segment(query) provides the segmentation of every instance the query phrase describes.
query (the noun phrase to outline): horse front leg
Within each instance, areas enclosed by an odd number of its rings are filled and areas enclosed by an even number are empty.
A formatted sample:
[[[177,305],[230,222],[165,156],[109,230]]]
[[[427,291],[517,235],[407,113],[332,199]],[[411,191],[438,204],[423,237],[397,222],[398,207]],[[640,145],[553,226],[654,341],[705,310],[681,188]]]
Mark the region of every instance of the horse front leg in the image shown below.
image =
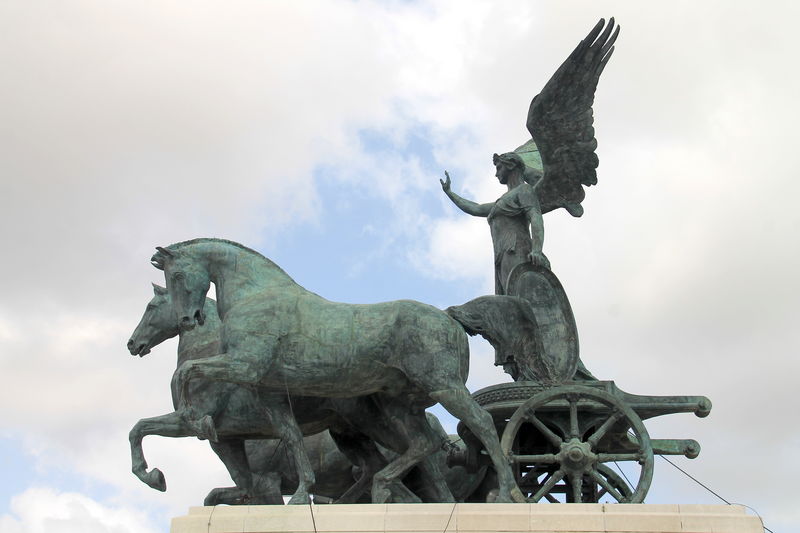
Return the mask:
[[[270,422],[277,432],[284,443],[297,473],[298,481],[298,486],[295,492],[287,503],[292,504],[310,504],[310,492],[315,482],[315,476],[312,465],[305,450],[302,432],[285,397],[276,404],[271,404],[268,410],[268,415]]]
[[[266,475],[256,474],[251,469],[245,449],[245,441],[240,439],[226,439],[215,442],[210,442],[212,449],[224,464],[236,486],[232,487],[215,488],[211,490],[204,500],[204,505],[211,506],[222,504],[234,505],[245,504],[283,504],[280,492],[280,477],[274,473],[267,473]]]
[[[132,472],[142,481],[152,488],[163,492],[167,489],[163,473],[157,468],[147,472],[148,466],[143,454],[142,443],[143,438],[148,435],[156,435],[168,437],[181,437],[194,436],[193,430],[178,413],[174,412],[168,414],[139,420],[133,427],[129,433],[129,440],[131,448]]]
[[[191,394],[190,388],[200,381],[235,384],[247,386],[254,385],[260,381],[259,369],[263,367],[256,358],[236,358],[229,354],[224,353],[219,355],[197,360],[185,361],[176,371],[173,379],[179,392],[177,410],[185,419],[187,424],[193,428],[195,435],[202,439],[206,439],[212,442],[219,440],[214,421],[210,415],[206,414],[202,416],[193,408],[191,398],[196,398],[197,394]]]
[[[221,354],[201,359],[186,361],[176,370],[176,381],[179,387],[179,410],[190,408],[190,399],[189,389],[191,384],[201,379],[213,382],[233,383],[246,386],[258,385],[261,379],[263,364],[263,358],[243,357],[236,357],[227,353]]]

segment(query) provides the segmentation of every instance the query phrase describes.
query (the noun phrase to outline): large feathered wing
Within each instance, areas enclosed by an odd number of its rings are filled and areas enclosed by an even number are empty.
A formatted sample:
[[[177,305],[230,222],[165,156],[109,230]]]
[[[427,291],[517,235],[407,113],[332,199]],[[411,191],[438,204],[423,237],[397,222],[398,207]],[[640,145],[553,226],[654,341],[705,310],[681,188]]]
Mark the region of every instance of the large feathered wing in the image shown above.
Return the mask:
[[[585,196],[583,187],[597,184],[596,169],[599,161],[595,151],[597,144],[594,134],[592,105],[599,77],[612,54],[619,30],[612,17],[608,24],[602,19],[580,43],[533,100],[530,106],[526,125],[533,139],[516,150],[518,154],[532,163],[539,161],[544,174],[537,186],[537,190],[543,213],[563,206],[574,216],[579,216],[584,212],[581,203]]]

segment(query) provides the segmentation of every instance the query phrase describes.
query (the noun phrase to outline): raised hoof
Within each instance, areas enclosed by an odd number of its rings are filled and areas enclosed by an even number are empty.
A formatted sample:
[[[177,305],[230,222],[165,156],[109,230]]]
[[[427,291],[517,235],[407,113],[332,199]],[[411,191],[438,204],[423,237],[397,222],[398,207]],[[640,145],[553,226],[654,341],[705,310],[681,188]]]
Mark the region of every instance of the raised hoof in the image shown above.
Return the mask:
[[[166,483],[165,478],[163,474],[158,468],[154,468],[153,470],[146,474],[146,484],[152,488],[162,492],[166,492]]]

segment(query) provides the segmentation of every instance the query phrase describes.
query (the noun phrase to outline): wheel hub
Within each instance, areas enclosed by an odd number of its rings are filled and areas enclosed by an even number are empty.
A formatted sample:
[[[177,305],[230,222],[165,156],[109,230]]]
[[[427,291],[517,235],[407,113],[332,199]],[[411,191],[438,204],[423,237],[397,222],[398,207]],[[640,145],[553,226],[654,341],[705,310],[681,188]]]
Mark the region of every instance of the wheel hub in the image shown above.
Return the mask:
[[[597,457],[593,452],[591,446],[588,442],[583,442],[576,438],[572,438],[561,445],[561,449],[556,457],[561,466],[562,470],[569,474],[575,474],[582,473],[590,469],[593,464],[597,461]]]

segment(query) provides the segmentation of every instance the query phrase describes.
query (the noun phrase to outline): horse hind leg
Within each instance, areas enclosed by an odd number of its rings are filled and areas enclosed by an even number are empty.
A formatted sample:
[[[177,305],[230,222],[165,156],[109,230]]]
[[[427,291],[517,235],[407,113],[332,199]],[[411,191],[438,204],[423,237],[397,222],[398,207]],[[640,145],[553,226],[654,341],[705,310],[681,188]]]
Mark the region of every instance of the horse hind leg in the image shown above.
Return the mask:
[[[393,497],[392,484],[403,487],[399,494],[410,493],[400,481],[411,469],[435,452],[439,445],[436,439],[432,438],[432,432],[425,417],[424,411],[420,409],[410,410],[408,406],[391,400],[384,403],[383,407],[387,415],[402,422],[401,432],[405,435],[406,445],[405,450],[401,453],[383,469],[376,474],[373,479],[372,496],[373,503],[385,503]],[[415,494],[414,496],[415,501],[421,501]]]
[[[416,494],[424,501],[428,501],[432,503],[443,503],[456,502],[455,497],[447,484],[445,476],[435,458],[436,454],[440,448],[437,446],[436,452],[424,458],[417,466],[419,473],[418,479],[422,482],[421,493]]]
[[[251,494],[250,503],[254,505],[283,505],[283,500],[281,490],[281,475],[276,472],[269,472],[262,474],[253,472],[253,486]]]
[[[292,413],[288,404],[281,403],[277,405],[273,405],[267,410],[267,415],[272,426],[279,432],[279,436],[283,440],[298,477],[298,486],[295,492],[287,503],[292,504],[310,504],[310,494],[315,482],[315,474],[311,463],[305,450],[302,431]]]
[[[330,434],[338,449],[350,462],[360,470],[357,480],[336,499],[336,503],[357,503],[360,498],[372,481],[375,474],[387,465],[387,461],[378,449],[374,442],[366,436],[355,431],[343,431],[330,428]]]
[[[437,431],[430,422],[429,416],[424,416],[425,424],[421,420],[417,422],[419,427],[427,434],[428,439],[437,445],[434,452],[428,455],[419,462],[413,470],[406,475],[404,482],[423,502],[442,503],[455,502],[455,498],[447,483],[445,476],[439,464],[444,465],[444,459],[439,460],[439,454],[443,454],[442,445],[449,440],[443,429]]]
[[[514,502],[524,503],[526,500],[516,484],[510,467],[506,458],[502,451],[492,417],[476,403],[465,386],[463,387],[437,391],[430,394],[431,398],[442,404],[448,412],[463,422],[481,442],[489,455],[498,477],[499,489],[497,502]]]

